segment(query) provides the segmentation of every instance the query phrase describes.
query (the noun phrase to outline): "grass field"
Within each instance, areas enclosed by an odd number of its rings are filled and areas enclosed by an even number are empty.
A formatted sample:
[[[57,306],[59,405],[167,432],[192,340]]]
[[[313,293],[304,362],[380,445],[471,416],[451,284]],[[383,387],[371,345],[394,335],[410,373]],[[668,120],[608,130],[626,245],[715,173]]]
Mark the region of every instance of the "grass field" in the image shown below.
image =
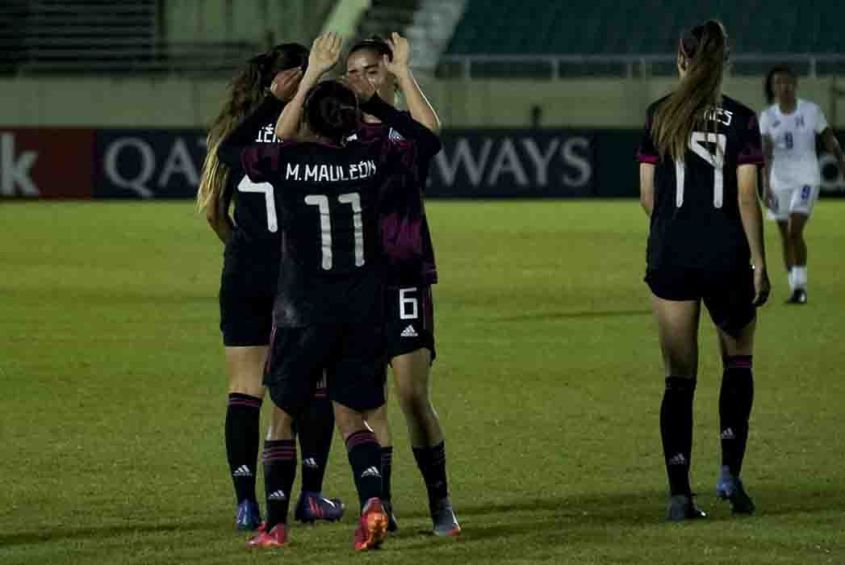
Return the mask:
[[[392,405],[395,439],[394,498],[401,529],[379,552],[355,556],[350,548],[354,517],[349,514],[341,524],[292,528],[292,546],[283,553],[248,553],[232,525],[233,502],[222,442],[225,389],[216,297],[222,251],[188,203],[2,203],[0,211],[0,564],[201,564],[293,562],[464,563],[729,563],[740,564],[845,563],[845,434],[841,433],[845,400],[845,202],[821,202],[810,228],[810,305],[785,307],[785,281],[773,230],[768,226],[768,249],[775,294],[762,314],[755,362],[757,393],[745,480],[760,509],[756,517],[736,520],[712,494],[718,463],[717,398],[721,369],[709,320],[703,324],[693,477],[701,506],[712,514],[707,522],[677,525],[664,524],[665,483],[657,424],[663,382],[656,337],[641,276],[646,221],[635,202],[435,202],[429,206],[442,280],[436,291],[439,356],[433,394],[446,427],[453,500],[465,530],[458,541],[428,537],[423,488],[414,465],[398,410]],[[355,494],[342,444],[335,442],[326,490],[352,503]]]

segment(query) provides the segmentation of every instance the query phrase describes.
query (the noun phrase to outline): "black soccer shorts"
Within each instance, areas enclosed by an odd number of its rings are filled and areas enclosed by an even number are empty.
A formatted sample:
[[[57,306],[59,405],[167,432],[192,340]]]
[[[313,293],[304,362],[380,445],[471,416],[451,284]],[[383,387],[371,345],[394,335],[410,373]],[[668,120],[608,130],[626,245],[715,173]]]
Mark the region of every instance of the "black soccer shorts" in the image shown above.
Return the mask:
[[[756,309],[753,303],[755,294],[752,269],[749,267],[730,272],[712,272],[688,269],[678,270],[651,270],[647,272],[645,280],[653,293],[661,299],[679,301],[702,300],[715,325],[733,337],[738,337],[741,331],[756,318]]]
[[[273,305],[276,286],[276,274],[272,272],[255,272],[223,270],[219,295],[220,317],[220,326],[225,346],[230,347],[268,345],[272,326]]]
[[[385,355],[383,329],[380,324],[321,324],[301,327],[275,327],[272,333],[271,346],[264,380],[274,404],[292,416],[297,416],[313,397],[317,382],[325,368],[329,399],[361,413],[384,405]]]
[[[425,348],[430,350],[432,362],[436,356],[432,294],[430,285],[416,287],[386,287],[385,292],[385,324],[387,355],[388,360],[398,356],[413,352]]]

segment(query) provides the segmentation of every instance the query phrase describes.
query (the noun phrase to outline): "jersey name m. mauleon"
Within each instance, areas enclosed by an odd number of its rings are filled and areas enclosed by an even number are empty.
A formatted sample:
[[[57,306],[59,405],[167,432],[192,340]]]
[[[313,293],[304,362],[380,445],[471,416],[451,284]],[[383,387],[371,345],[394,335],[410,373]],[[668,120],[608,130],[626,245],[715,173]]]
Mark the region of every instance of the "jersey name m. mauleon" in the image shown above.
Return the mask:
[[[648,107],[647,118],[638,153],[639,162],[655,164],[654,199],[647,253],[647,269],[652,270],[689,269],[722,272],[729,272],[749,265],[750,253],[740,218],[738,198],[737,167],[743,165],[764,165],[760,134],[755,112],[733,99],[724,96],[720,106],[707,112],[705,121],[692,132],[683,160],[675,162],[668,156],[659,155],[653,142],[651,131],[655,110],[666,98],[659,100]]]

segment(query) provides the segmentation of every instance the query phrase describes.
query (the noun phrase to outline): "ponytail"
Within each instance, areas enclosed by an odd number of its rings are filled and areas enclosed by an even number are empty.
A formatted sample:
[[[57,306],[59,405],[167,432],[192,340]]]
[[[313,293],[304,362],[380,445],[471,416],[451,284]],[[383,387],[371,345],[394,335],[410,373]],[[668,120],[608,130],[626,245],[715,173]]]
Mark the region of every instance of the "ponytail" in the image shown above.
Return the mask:
[[[686,72],[678,86],[656,110],[651,132],[656,148],[661,156],[669,156],[674,160],[683,160],[691,134],[696,127],[700,127],[705,121],[705,115],[709,109],[718,105],[720,101],[722,80],[728,54],[727,37],[723,25],[715,20],[710,20],[683,33],[679,43],[679,56],[682,64],[686,65]]]
[[[213,205],[221,202],[228,175],[228,168],[218,161],[217,151],[223,139],[260,103],[276,74],[283,70],[299,67],[304,69],[307,65],[309,53],[307,48],[297,43],[287,43],[278,45],[265,52],[250,59],[245,67],[235,75],[229,85],[227,99],[213,123],[207,136],[207,154],[203,164],[201,178],[197,194],[197,206],[200,211],[205,210],[214,211]]]
[[[220,112],[211,127],[207,136],[207,153],[203,165],[197,197],[197,206],[200,211],[207,209],[222,199],[228,175],[228,168],[218,160],[217,151],[222,141],[259,102],[264,94],[262,86],[262,66],[266,65],[267,53],[249,59],[247,66],[236,75],[229,85],[229,95]]]

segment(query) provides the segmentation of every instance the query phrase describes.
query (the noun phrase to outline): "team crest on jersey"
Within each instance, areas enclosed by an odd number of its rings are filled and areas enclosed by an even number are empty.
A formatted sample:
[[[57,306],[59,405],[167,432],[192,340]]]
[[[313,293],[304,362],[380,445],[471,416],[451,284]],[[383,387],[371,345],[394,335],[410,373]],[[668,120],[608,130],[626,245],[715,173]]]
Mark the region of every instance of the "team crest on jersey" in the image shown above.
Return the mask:
[[[798,116],[796,119],[796,127],[804,127],[804,117],[802,116]]]
[[[395,130],[391,128],[388,135],[389,139],[390,139],[394,141],[401,141],[405,139],[400,133]]]

